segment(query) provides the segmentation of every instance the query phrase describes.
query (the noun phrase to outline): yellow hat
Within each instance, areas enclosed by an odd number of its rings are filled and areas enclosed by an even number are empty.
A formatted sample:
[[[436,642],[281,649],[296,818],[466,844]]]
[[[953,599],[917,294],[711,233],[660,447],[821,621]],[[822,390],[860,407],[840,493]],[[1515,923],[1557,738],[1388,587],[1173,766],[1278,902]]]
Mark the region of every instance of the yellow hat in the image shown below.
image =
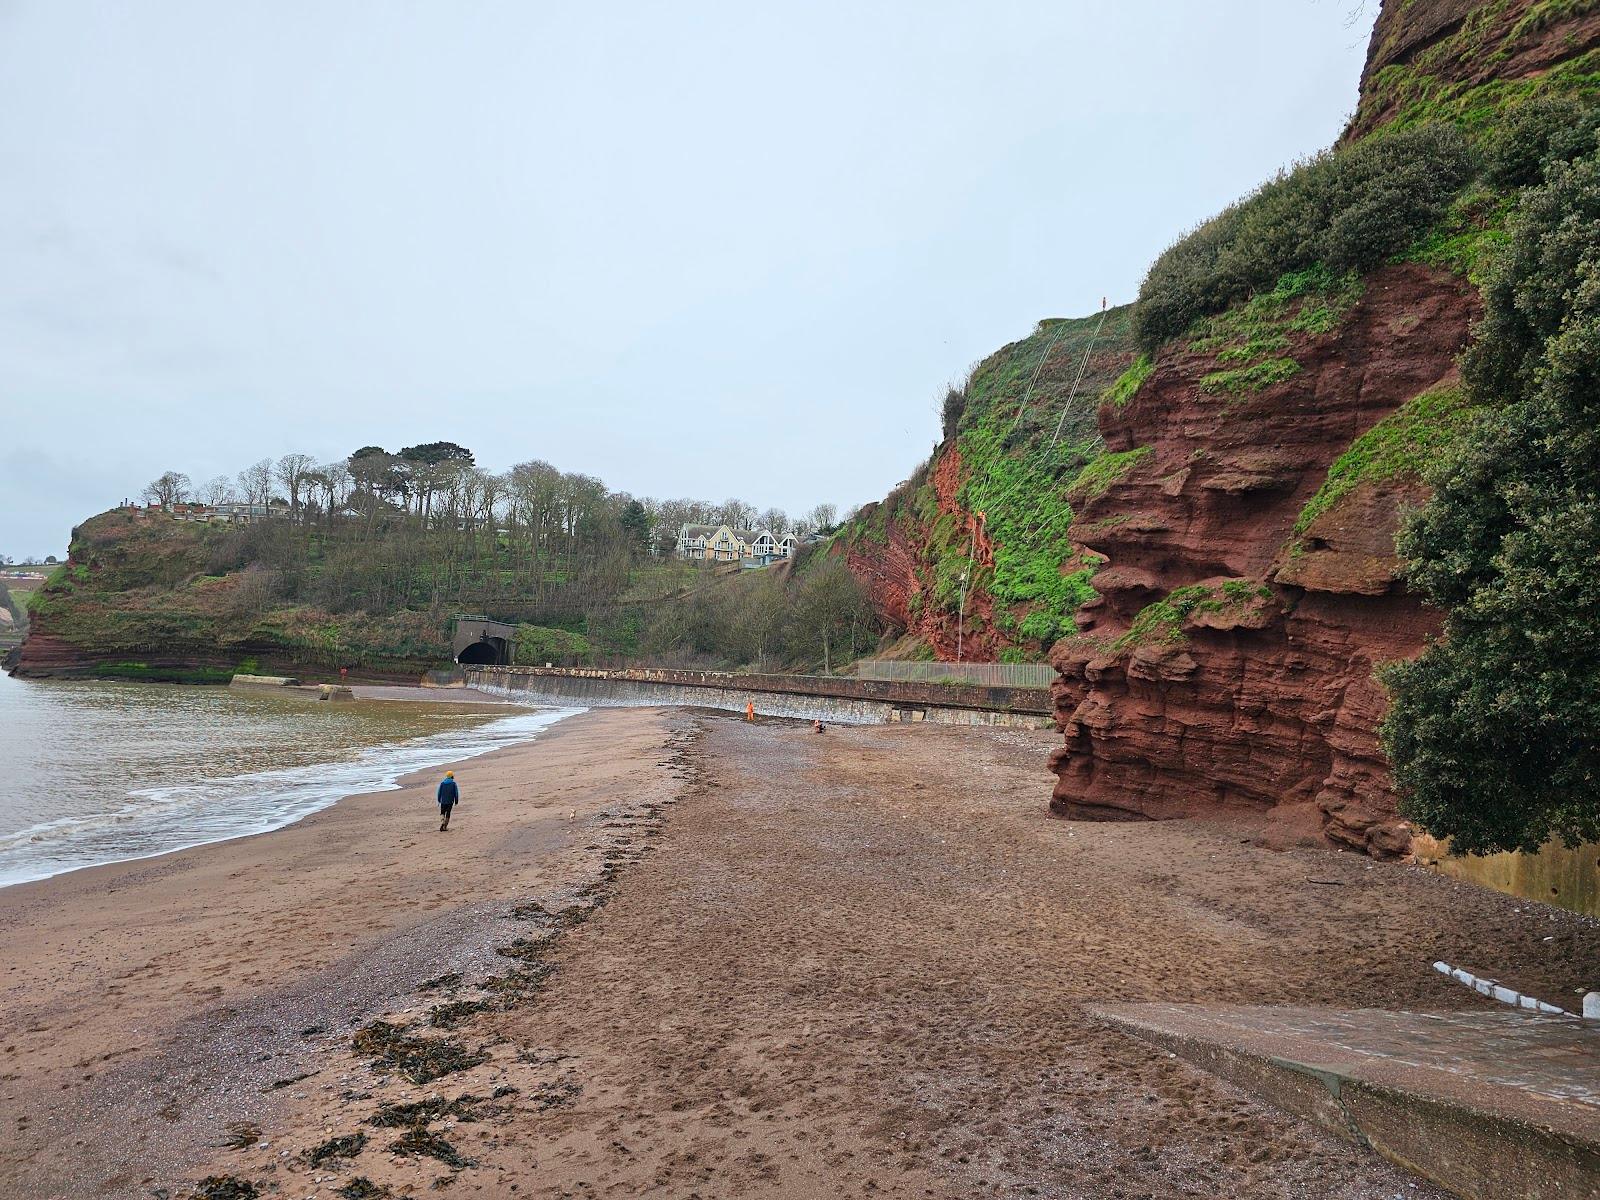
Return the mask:
[[[453,771],[447,771],[446,776],[448,778],[453,778],[454,776]]]

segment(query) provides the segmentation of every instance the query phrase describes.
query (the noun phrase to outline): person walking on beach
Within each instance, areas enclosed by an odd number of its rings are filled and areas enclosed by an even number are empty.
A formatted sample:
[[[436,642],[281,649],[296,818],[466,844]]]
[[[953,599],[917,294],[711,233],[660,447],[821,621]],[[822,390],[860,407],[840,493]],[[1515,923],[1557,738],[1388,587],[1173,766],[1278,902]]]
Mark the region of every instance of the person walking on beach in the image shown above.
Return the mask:
[[[447,831],[452,810],[460,798],[459,788],[456,782],[453,771],[449,771],[440,783],[437,792],[437,797],[442,817],[440,831]]]

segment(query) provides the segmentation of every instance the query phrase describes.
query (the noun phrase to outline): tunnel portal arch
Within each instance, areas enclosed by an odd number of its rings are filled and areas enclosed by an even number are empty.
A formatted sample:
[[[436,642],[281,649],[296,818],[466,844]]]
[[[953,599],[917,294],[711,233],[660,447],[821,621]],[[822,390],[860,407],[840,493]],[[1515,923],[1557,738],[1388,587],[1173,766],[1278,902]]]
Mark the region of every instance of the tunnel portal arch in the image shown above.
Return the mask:
[[[514,654],[515,627],[506,623],[493,621],[482,617],[463,617],[456,617],[452,647],[455,663],[462,665],[480,665],[505,666],[513,664]]]
[[[505,639],[486,637],[463,648],[457,655],[456,660],[459,665],[510,665],[510,657]]]

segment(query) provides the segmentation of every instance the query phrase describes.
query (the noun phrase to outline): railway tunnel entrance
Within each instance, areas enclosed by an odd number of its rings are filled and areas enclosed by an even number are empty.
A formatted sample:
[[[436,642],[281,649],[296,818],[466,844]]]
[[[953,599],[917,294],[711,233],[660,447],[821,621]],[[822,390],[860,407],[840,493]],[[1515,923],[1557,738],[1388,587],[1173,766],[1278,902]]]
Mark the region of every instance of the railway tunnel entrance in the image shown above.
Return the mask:
[[[515,629],[513,625],[476,616],[458,616],[455,620],[452,647],[455,663],[466,665],[508,666],[514,663]]]

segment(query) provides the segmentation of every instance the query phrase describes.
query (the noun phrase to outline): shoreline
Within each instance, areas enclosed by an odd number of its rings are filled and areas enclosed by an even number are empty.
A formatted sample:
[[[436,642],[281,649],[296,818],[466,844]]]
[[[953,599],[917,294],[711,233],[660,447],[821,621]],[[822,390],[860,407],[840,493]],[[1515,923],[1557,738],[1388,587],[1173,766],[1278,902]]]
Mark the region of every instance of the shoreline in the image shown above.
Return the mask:
[[[513,716],[550,714],[552,719],[517,740],[454,758],[442,757],[436,762],[395,773],[379,762],[373,770],[383,781],[371,787],[366,780],[278,823],[219,836],[208,836],[157,850],[55,869],[31,878],[0,881],[0,893],[84,872],[134,863],[148,863],[171,855],[270,834],[296,825],[351,798],[395,791],[418,783],[421,775],[475,761],[536,741],[563,722],[588,710],[578,706],[563,709],[515,704],[481,693],[440,697],[429,694],[433,689],[360,685],[354,702],[433,704],[480,709],[489,717],[478,730]],[[422,738],[411,738],[367,747],[348,758],[317,765],[316,770],[352,768],[364,753],[397,753],[416,745]],[[55,822],[47,822],[16,831],[7,837],[21,837]],[[111,812],[70,819],[84,823],[113,817]],[[287,778],[296,768],[270,768],[262,774],[280,774]],[[292,699],[315,700],[291,689],[282,689]],[[222,785],[241,776],[223,776],[205,782]]]
[[[150,857],[88,867],[0,890],[0,1111],[20,1115],[0,1129],[0,1191],[57,1196],[142,1194],[144,1174],[172,1179],[214,1143],[220,1124],[260,1117],[288,1094],[286,1084],[320,1048],[306,1030],[345,1031],[401,1002],[429,977],[491,968],[507,902],[530,892],[560,891],[589,870],[598,856],[584,848],[598,814],[620,797],[658,785],[623,778],[636,756],[657,752],[680,719],[651,710],[567,716],[533,738],[455,763],[465,797],[448,834],[439,833],[431,787],[447,763],[406,774],[389,790],[351,794],[287,826]],[[93,1159],[121,1164],[111,1187],[73,1145],[87,1136],[98,1142]],[[127,1125],[106,1132],[108,1113]]]

